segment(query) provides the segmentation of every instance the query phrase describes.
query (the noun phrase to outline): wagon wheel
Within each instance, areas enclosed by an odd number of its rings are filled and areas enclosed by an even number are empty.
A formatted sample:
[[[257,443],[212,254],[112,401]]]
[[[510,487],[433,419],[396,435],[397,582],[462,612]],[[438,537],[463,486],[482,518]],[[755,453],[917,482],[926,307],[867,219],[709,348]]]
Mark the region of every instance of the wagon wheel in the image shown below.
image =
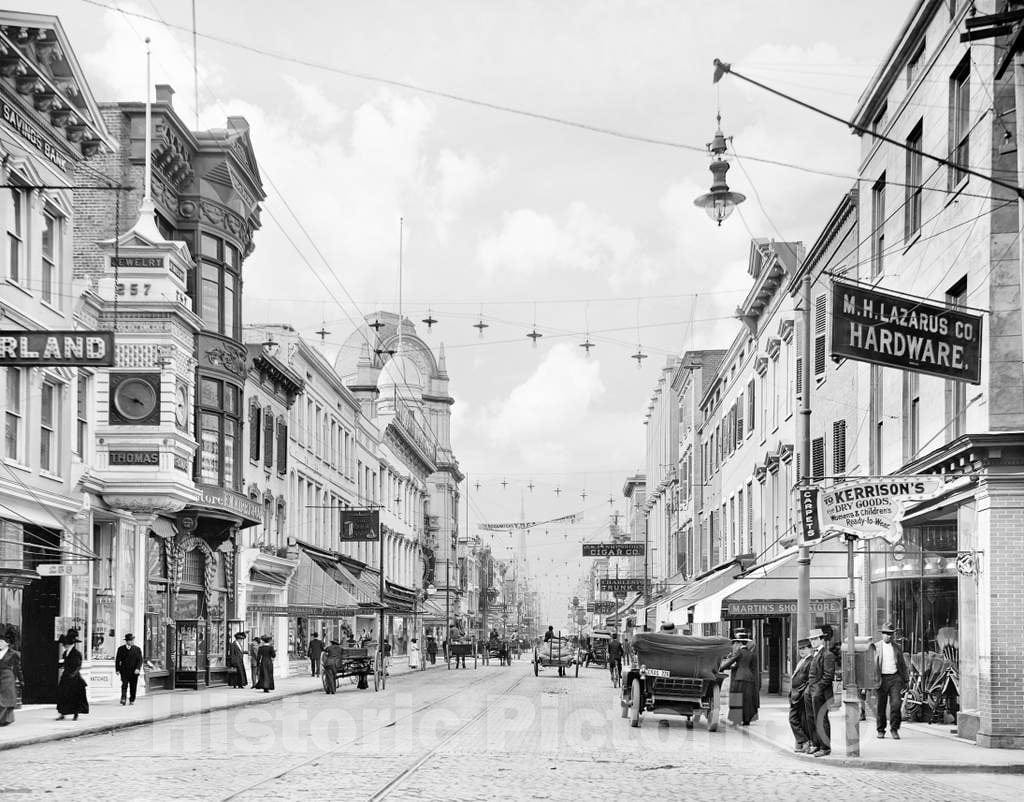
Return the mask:
[[[620,718],[626,718],[628,713],[629,705],[629,699],[627,696],[626,689],[624,688],[620,696]]]
[[[711,706],[708,712],[708,728],[709,732],[716,732],[719,726],[720,710],[720,702],[721,688],[716,682],[712,691]]]
[[[326,670],[322,672],[322,685],[326,694],[331,694],[332,690],[330,687],[330,674]]]
[[[539,676],[539,662],[537,658],[535,657],[533,661],[533,665],[534,671],[535,676]]]
[[[579,662],[577,662],[575,666],[575,677],[577,677],[578,679],[579,671]]]
[[[629,719],[632,727],[640,727],[641,690],[640,679],[635,677],[631,684],[631,694],[629,710]]]

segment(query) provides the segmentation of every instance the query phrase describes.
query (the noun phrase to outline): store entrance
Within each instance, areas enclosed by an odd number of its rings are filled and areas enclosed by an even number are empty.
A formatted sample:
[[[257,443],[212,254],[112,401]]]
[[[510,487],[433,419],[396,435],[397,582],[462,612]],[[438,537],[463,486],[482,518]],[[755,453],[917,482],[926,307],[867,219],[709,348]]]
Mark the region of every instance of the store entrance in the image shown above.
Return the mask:
[[[21,641],[22,672],[24,677],[23,700],[24,704],[51,704],[56,702],[56,692],[58,677],[58,656],[54,626],[55,620],[59,612],[60,592],[60,577],[40,577],[27,585],[23,590],[22,606],[24,623]]]

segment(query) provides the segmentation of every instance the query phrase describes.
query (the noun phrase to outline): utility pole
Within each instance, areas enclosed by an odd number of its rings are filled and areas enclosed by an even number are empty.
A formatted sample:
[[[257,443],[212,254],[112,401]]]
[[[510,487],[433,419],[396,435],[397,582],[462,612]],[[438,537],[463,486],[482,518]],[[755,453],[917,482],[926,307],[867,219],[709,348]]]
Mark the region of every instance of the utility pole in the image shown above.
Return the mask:
[[[809,486],[811,482],[811,436],[810,432],[811,412],[811,385],[813,374],[811,367],[813,358],[811,350],[812,339],[811,332],[812,318],[811,311],[812,281],[810,268],[803,275],[800,306],[801,339],[803,356],[801,375],[802,394],[801,398],[799,436],[800,474],[798,480],[802,486]],[[797,620],[797,638],[806,637],[810,629],[810,568],[811,558],[809,546],[803,544],[802,539],[798,549]]]

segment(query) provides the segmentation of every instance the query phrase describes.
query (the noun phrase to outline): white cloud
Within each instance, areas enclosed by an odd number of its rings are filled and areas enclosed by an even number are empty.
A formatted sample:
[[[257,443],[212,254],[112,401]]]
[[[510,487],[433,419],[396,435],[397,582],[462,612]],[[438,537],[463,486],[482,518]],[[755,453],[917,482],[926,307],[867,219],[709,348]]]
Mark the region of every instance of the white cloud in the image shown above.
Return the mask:
[[[449,229],[463,211],[467,203],[479,193],[482,188],[496,179],[503,169],[500,165],[484,165],[482,161],[472,154],[461,155],[447,148],[443,148],[437,158],[435,166],[436,176],[436,189],[431,199],[428,215],[432,220],[438,240],[443,244],[447,242]]]
[[[561,221],[531,209],[520,209],[503,215],[501,229],[482,238],[478,246],[478,256],[484,268],[492,274],[509,272],[521,276],[560,271],[572,273],[596,273],[602,275],[613,289],[621,288],[626,282],[653,283],[660,274],[656,262],[644,252],[644,246],[630,228],[617,224],[578,200],[570,204]]]

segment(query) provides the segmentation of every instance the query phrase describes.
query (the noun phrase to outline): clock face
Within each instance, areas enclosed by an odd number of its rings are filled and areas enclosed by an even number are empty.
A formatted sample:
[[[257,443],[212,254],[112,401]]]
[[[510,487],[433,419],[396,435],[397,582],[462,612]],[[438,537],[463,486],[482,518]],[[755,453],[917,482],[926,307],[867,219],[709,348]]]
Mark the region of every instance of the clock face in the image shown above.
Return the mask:
[[[124,422],[133,423],[159,423],[159,392],[158,377],[146,377],[134,376],[122,379],[117,385],[113,395],[113,406],[117,414]]]
[[[177,425],[182,429],[186,428],[188,416],[187,395],[187,388],[183,386],[179,386],[176,391],[175,404],[175,417]]]

